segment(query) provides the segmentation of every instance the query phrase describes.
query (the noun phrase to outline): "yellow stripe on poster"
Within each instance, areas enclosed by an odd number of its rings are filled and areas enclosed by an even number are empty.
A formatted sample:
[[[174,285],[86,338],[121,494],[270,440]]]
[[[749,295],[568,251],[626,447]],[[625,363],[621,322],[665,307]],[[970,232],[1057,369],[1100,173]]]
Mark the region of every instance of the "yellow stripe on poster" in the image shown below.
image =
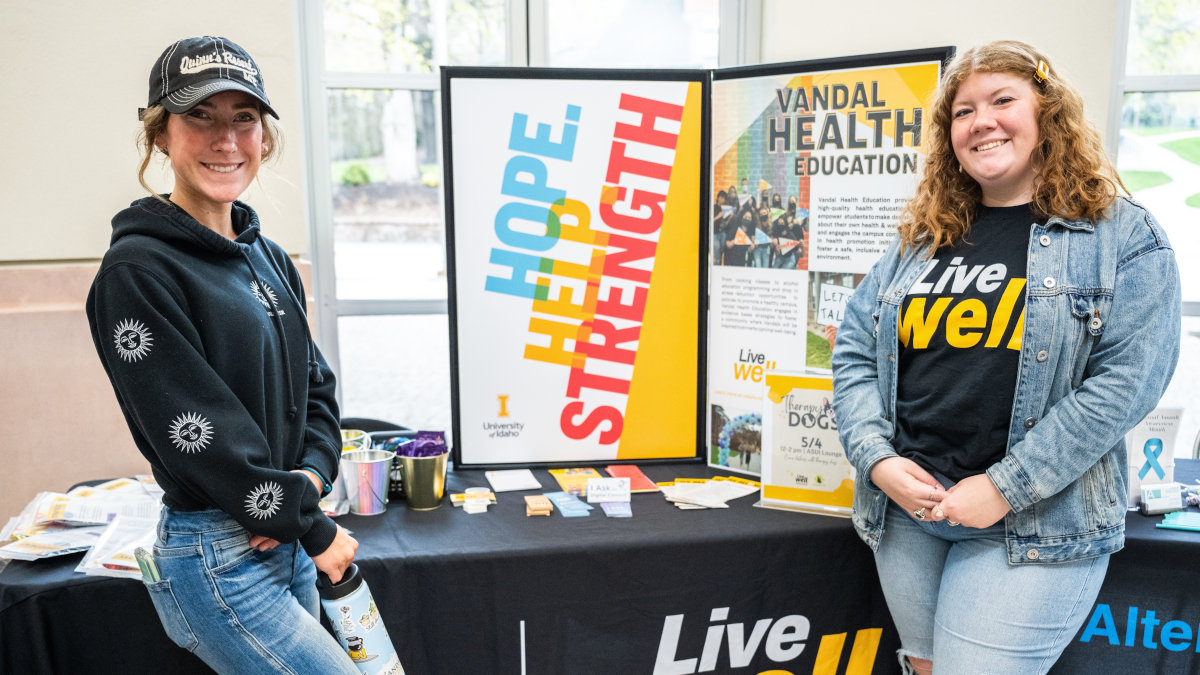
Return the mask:
[[[699,249],[702,85],[697,82],[689,84],[649,290],[617,457],[621,459],[690,457],[696,454],[698,341],[696,331],[699,324],[699,292],[696,276]]]

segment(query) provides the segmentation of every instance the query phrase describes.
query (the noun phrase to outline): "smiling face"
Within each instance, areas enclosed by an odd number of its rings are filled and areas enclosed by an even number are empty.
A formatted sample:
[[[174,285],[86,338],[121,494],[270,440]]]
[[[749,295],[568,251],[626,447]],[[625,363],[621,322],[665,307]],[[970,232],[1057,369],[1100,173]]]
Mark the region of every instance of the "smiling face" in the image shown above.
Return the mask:
[[[987,73],[975,72],[968,76],[959,87],[951,108],[951,145],[961,166],[982,188],[983,204],[987,206],[1004,206],[1024,204],[1032,200],[1034,181],[1037,171],[1031,156],[1038,143],[1037,98],[1030,81],[1009,73]]]
[[[213,95],[185,113],[170,115],[165,133],[159,139],[160,146],[167,149],[175,176],[175,186],[170,199],[203,223],[202,213],[229,212],[230,206],[246,189],[257,174],[263,155],[263,126],[258,102],[251,95],[238,91],[227,91]]]

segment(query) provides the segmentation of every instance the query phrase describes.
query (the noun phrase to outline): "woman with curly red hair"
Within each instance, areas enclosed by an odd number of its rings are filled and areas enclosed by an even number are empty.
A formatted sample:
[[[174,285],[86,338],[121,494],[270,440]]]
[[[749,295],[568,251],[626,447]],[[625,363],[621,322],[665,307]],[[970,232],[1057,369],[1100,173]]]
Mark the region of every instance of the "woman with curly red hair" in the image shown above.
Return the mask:
[[[1082,97],[1057,73],[1049,56],[1024,43],[1002,40],[967,50],[950,64],[933,101],[925,167],[916,195],[902,213],[898,238],[856,290],[839,330],[833,356],[835,407],[843,446],[857,473],[852,522],[874,552],[881,584],[902,643],[901,665],[917,673],[1044,673],[1052,666],[1088,615],[1105,577],[1109,556],[1123,547],[1127,466],[1123,435],[1157,405],[1179,357],[1180,287],[1175,255],[1161,227],[1145,209],[1127,197],[1094,129],[1084,117]]]

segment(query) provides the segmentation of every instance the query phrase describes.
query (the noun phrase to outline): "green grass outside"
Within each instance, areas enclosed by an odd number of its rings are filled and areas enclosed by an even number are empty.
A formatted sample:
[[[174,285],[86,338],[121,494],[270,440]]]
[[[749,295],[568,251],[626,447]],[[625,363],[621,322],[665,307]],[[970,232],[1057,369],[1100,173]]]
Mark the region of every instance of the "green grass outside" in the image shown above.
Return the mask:
[[[1123,131],[1128,131],[1140,136],[1152,136],[1193,131],[1194,129],[1187,127],[1139,127],[1137,128],[1127,128]]]
[[[376,163],[369,160],[357,160],[348,160],[334,161],[330,163],[331,173],[331,178],[334,183],[342,183],[347,171],[351,166],[356,165],[365,170],[371,182],[381,182],[386,180],[387,176],[386,170],[381,163]]]
[[[1200,165],[1200,136],[1180,139],[1163,143],[1162,147],[1166,148],[1174,152],[1191,163]]]
[[[331,162],[330,166],[332,182],[340,184],[346,182],[347,170],[358,171],[351,166],[357,165],[361,170],[365,171],[370,183],[387,181],[387,172],[380,158],[369,158],[367,159],[343,160]],[[419,169],[421,183],[429,187],[438,187],[442,174],[439,165],[430,165],[421,165]]]
[[[1149,188],[1169,183],[1173,180],[1166,173],[1155,171],[1121,171],[1120,176],[1122,181],[1129,190],[1134,193]]]
[[[1196,193],[1188,197],[1184,202],[1189,206],[1195,208],[1200,208],[1200,193]]]
[[[832,353],[828,341],[823,334],[819,335],[811,331],[807,331],[806,363],[807,367],[830,369]]]

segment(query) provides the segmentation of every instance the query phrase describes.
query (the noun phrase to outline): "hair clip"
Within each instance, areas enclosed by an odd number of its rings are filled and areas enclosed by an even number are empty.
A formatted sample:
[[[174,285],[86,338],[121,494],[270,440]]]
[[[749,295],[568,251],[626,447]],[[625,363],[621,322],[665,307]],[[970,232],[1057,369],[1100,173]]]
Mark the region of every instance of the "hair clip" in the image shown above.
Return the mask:
[[[1050,74],[1050,70],[1048,65],[1044,60],[1040,60],[1039,59],[1035,76],[1038,81],[1043,83],[1047,81]]]

